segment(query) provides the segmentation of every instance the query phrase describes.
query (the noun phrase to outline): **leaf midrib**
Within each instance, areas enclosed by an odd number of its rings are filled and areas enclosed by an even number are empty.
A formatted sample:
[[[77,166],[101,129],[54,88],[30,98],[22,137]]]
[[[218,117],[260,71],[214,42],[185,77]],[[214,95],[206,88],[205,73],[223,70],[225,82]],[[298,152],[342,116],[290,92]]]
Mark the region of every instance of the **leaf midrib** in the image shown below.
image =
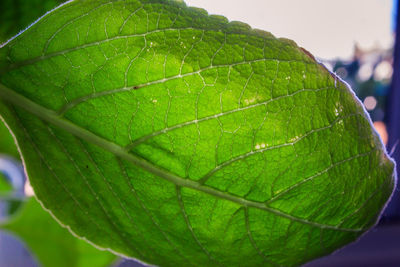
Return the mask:
[[[195,181],[189,179],[185,179],[155,165],[145,160],[130,153],[124,148],[89,131],[69,121],[62,118],[56,113],[36,103],[17,93],[4,85],[0,83],[0,97],[9,102],[37,116],[41,119],[51,123],[56,126],[90,143],[94,144],[119,157],[132,163],[141,168],[178,186],[189,188],[223,199],[236,203],[245,207],[251,207],[267,211],[278,216],[301,223],[313,226],[318,228],[335,230],[347,232],[360,232],[365,229],[359,229],[343,228],[319,223],[296,217],[293,216],[267,206],[262,203],[249,200],[223,192],[207,186],[202,185]]]

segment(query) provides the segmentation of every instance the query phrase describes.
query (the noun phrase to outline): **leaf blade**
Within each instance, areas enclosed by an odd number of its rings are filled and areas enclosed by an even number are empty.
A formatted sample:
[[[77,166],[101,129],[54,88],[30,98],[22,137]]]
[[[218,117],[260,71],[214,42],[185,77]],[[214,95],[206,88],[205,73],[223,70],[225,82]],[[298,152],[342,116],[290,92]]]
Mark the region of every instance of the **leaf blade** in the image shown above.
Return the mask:
[[[82,229],[67,211],[62,211],[48,198],[46,205],[75,230],[101,246],[109,246],[129,256],[162,265],[210,263],[210,255],[223,265],[236,265],[241,262],[240,257],[251,258],[250,266],[265,263],[265,253],[273,265],[291,265],[303,262],[304,247],[291,248],[292,258],[281,249],[276,252],[270,247],[289,246],[297,243],[307,246],[305,235],[313,236],[316,228],[332,237],[334,229],[351,230],[349,234],[328,242],[326,250],[310,245],[310,257],[326,253],[343,244],[344,240],[354,240],[358,234],[353,233],[369,227],[376,221],[377,213],[367,214],[362,204],[378,212],[393,190],[393,164],[387,157],[362,108],[346,87],[293,43],[249,30],[244,24],[229,24],[178,4],[157,1],[89,2],[73,2],[54,12],[62,18],[49,15],[24,35],[27,40],[16,40],[8,45],[10,62],[0,61],[1,93],[3,98],[32,112],[51,124],[44,123],[16,107],[3,109],[7,120],[19,119],[12,129],[18,132],[20,127],[41,129],[42,137],[36,133],[19,133],[21,141],[31,139],[31,144],[24,144],[26,157],[32,162],[39,162],[49,170],[40,170],[31,164],[32,177],[46,173],[57,182],[49,186],[39,179],[32,183],[41,199],[46,199],[45,192],[57,188],[71,199],[80,198],[66,210],[82,209],[76,219],[86,226],[95,218],[110,238],[96,237],[96,229]],[[246,213],[237,210],[244,205],[268,211],[287,228],[277,226],[275,230],[282,233],[267,243],[262,229],[261,216],[251,207]],[[230,215],[218,208],[219,219],[210,220],[214,231],[207,231],[202,212],[208,204],[229,207]],[[319,204],[325,195],[323,187],[331,194],[345,192],[341,202],[324,207]],[[355,187],[347,192],[349,170],[358,171],[354,185],[361,185],[365,195],[355,194]],[[37,47],[30,47],[27,41],[41,32],[41,28],[46,29],[50,38],[40,41]],[[302,240],[278,241],[290,232],[291,226],[299,230]],[[372,176],[365,172],[361,156],[370,152],[367,158],[371,165],[384,167],[373,169]],[[285,191],[303,199],[312,192],[314,197],[299,205]],[[372,204],[365,201],[379,186],[384,188]],[[339,228],[336,220],[352,218],[348,227]],[[240,228],[237,235],[223,236],[224,229]],[[181,186],[181,203],[177,203],[175,184]],[[22,86],[12,75],[24,78],[31,87]],[[87,26],[87,38],[72,38],[72,33],[81,36],[85,32],[80,25]],[[54,148],[42,147],[45,137],[51,140]],[[54,159],[64,162],[68,175],[58,166]],[[267,216],[265,225],[274,229],[275,224]],[[136,247],[129,239],[144,243],[143,248]],[[95,28],[85,19],[101,21]],[[52,82],[43,84],[43,78],[50,74]],[[90,194],[82,197],[81,188],[86,188]],[[150,255],[148,251],[156,248],[159,255]],[[85,71],[73,71],[83,63]],[[20,48],[21,43],[25,45],[29,55]],[[147,235],[153,235],[153,243],[147,240]],[[228,251],[218,249],[225,246],[232,248]],[[291,168],[287,161],[293,161],[295,168]],[[82,218],[90,212],[92,219]],[[196,260],[188,263],[187,255]],[[274,197],[277,201],[263,203]],[[362,179],[363,174],[374,179]],[[350,200],[354,194],[356,206]],[[340,205],[347,207],[338,213]],[[263,172],[266,165],[271,172]],[[315,191],[315,183],[322,189]],[[205,199],[201,206],[196,202]],[[171,184],[159,179],[166,178]]]

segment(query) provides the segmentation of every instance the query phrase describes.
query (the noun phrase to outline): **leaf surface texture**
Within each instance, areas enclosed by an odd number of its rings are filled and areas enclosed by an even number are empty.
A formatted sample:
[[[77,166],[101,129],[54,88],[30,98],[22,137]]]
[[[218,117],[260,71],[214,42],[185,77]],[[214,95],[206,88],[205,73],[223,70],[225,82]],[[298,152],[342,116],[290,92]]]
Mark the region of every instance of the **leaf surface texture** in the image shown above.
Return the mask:
[[[220,16],[209,16],[204,10],[187,7],[181,3],[170,1],[73,1],[51,12],[0,50],[0,95],[4,100],[0,107],[0,113],[16,136],[24,158],[27,171],[38,198],[64,224],[77,234],[104,248],[149,263],[164,266],[239,266],[245,262],[247,266],[294,266],[330,252],[355,239],[375,223],[394,186],[393,163],[388,157],[365,112],[349,88],[292,41],[276,38],[269,33],[250,29],[245,23],[231,22]]]

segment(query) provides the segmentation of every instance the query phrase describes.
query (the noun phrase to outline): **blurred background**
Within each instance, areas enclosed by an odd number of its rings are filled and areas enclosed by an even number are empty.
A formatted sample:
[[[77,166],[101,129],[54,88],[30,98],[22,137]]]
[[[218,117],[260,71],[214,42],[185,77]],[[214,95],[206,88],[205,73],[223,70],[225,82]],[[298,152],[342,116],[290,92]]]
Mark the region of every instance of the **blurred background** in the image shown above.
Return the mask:
[[[210,14],[218,14],[226,16],[230,20],[238,20],[247,23],[253,27],[270,31],[276,36],[292,39],[309,51],[330,70],[334,72],[349,84],[363,103],[390,155],[400,162],[400,117],[400,25],[398,0],[259,0],[184,0],[188,5],[205,8]],[[32,196],[33,192],[23,174],[23,169],[12,139],[4,125],[0,122],[0,229],[0,263],[0,267],[61,266],[117,266],[122,267],[143,266],[136,262],[117,258],[109,253],[97,251],[83,241],[76,239],[65,229],[60,227]],[[328,266],[377,266],[396,267],[400,266],[400,193],[398,187],[377,227],[367,233],[357,242],[349,245],[331,255],[306,264],[307,267]],[[46,12],[64,1],[58,0],[1,0],[0,5],[0,44],[12,37]],[[53,238],[44,238],[50,231]]]

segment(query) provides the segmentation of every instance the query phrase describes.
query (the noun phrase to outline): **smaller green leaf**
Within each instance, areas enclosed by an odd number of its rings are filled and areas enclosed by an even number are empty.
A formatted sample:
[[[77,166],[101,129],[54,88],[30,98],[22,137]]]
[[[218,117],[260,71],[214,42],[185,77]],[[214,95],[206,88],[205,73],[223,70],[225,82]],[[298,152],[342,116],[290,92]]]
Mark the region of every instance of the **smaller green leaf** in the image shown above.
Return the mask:
[[[15,189],[10,181],[7,177],[5,173],[1,172],[4,170],[0,170],[0,201],[5,203],[3,212],[4,213],[0,215],[10,216],[16,212],[21,207],[22,201],[20,197],[17,193],[12,191]],[[10,157],[16,159],[20,159],[19,153],[16,146],[11,134],[9,130],[4,123],[0,119],[0,160],[13,161]],[[15,164],[18,164],[17,161],[14,161]],[[22,164],[21,166],[21,172],[22,170]]]
[[[0,196],[12,190],[12,186],[11,185],[8,181],[6,177],[0,172]]]
[[[63,228],[58,224],[54,220],[41,206],[35,198],[31,197],[13,219],[1,225],[0,228],[11,232],[20,237],[26,243],[43,267],[89,267],[98,267],[109,266],[112,262],[116,260],[116,256],[108,252],[98,250],[82,240],[78,239],[70,234],[67,229]]]

